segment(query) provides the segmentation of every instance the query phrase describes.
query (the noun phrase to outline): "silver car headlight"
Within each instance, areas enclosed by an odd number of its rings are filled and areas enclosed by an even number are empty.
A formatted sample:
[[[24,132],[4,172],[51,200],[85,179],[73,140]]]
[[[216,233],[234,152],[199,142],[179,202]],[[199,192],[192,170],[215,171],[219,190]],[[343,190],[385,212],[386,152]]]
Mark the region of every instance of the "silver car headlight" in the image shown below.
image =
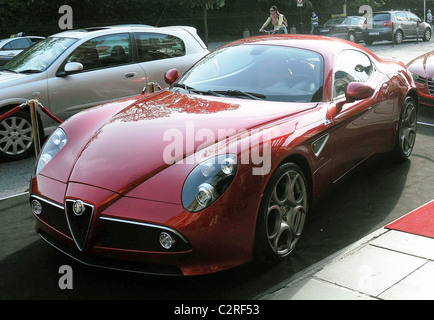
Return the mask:
[[[237,156],[233,154],[224,154],[208,160],[196,166],[187,178],[184,184],[182,192],[182,202],[185,209],[190,212],[198,212],[208,207],[222,195],[232,182],[238,169]]]
[[[48,139],[41,151],[37,164],[35,174],[36,176],[51,160],[66,144],[68,140],[65,132],[61,128],[57,128],[53,133]]]

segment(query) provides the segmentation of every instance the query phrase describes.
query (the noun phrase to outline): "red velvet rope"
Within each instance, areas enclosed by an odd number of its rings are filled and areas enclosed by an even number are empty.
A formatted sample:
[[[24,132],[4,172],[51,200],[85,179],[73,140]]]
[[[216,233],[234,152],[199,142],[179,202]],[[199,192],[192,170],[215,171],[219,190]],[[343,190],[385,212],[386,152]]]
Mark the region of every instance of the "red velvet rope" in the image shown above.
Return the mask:
[[[44,113],[54,120],[60,124],[61,122],[62,124],[62,121],[49,112],[42,104],[38,103],[38,104],[41,108]]]
[[[16,106],[16,107],[2,115],[0,115],[0,122],[2,121],[13,114],[21,109],[21,106]]]
[[[4,120],[12,115],[18,111],[22,109],[21,108],[29,104],[27,103],[25,104],[19,105],[2,115],[0,115],[0,122]],[[62,123],[62,121],[49,112],[42,104],[38,103],[38,104],[44,113],[54,120],[59,123]]]

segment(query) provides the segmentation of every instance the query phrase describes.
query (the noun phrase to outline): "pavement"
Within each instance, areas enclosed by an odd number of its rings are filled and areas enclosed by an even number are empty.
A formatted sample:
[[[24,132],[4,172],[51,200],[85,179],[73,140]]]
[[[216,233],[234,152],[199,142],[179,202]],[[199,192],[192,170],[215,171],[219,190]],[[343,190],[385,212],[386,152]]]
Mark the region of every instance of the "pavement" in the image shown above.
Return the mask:
[[[381,228],[346,248],[286,280],[258,297],[258,300],[434,300],[434,239],[398,231]]]

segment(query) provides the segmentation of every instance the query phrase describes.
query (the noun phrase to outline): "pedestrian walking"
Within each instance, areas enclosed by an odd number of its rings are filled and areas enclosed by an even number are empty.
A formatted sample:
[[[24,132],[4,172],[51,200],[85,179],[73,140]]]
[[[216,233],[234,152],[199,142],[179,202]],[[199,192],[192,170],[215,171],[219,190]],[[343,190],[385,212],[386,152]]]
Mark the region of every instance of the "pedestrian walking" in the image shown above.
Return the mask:
[[[432,26],[433,17],[430,9],[429,11],[428,9],[427,14],[427,22]]]
[[[319,19],[315,12],[312,12],[311,21],[311,29],[310,34],[314,34],[318,29],[319,23]]]
[[[286,19],[283,14],[281,14],[278,10],[276,6],[272,6],[270,9],[270,15],[259,31],[263,31],[271,21],[274,27],[274,32],[272,33],[282,33],[287,34],[287,24]]]

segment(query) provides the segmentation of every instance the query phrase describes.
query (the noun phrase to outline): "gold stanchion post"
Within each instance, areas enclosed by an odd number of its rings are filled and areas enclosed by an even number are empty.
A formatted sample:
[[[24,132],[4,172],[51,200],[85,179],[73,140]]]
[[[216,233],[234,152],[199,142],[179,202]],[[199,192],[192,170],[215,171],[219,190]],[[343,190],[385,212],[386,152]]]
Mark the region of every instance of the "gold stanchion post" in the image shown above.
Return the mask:
[[[29,100],[28,103],[30,107],[31,114],[31,118],[33,134],[35,153],[36,157],[38,157],[41,148],[40,145],[40,141],[38,123],[36,107],[39,103],[37,100],[33,99],[34,100]]]

